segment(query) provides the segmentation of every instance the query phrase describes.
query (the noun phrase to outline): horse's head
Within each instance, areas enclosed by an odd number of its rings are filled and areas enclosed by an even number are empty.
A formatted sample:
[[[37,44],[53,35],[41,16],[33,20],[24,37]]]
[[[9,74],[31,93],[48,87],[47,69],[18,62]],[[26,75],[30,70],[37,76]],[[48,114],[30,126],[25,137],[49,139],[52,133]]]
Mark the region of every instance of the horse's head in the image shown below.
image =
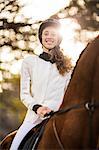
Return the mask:
[[[66,91],[65,94],[62,106],[62,108],[75,103],[80,103],[82,101],[90,100],[93,96],[93,86],[95,87],[97,83],[98,84],[99,83],[98,79],[95,79],[96,73],[98,70],[99,66],[98,62],[99,50],[99,35],[95,40],[88,44],[87,46],[82,52],[77,62],[73,72],[72,74],[72,78]],[[97,93],[96,92],[95,88],[94,87],[94,93]],[[94,85],[93,83],[94,81]],[[94,94],[95,96],[96,94]]]

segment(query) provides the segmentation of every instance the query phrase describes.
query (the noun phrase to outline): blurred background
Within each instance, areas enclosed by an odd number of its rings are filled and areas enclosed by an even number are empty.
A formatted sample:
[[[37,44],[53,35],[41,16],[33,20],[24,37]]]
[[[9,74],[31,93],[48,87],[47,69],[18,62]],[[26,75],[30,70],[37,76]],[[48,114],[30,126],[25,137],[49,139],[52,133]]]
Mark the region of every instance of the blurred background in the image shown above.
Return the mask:
[[[99,0],[4,0],[0,0],[0,141],[9,133],[17,129],[21,124],[26,112],[26,108],[20,101],[19,90],[20,92],[20,72],[21,64],[24,58],[25,57],[30,54],[33,53],[39,54],[41,52],[40,48],[40,44],[38,40],[37,33],[40,23],[46,19],[51,18],[55,18],[59,19],[60,23],[62,24],[61,33],[63,37],[63,40],[61,44],[61,48],[63,49],[64,55],[68,55],[72,60],[73,65],[75,66],[77,60],[81,52],[91,40],[93,40],[99,33]]]

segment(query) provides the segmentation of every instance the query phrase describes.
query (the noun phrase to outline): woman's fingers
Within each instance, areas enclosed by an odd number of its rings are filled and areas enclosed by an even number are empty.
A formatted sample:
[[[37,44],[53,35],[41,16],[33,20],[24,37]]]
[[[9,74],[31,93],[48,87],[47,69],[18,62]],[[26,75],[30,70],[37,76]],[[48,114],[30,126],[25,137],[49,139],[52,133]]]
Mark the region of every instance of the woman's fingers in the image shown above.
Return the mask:
[[[41,116],[42,117],[44,117],[44,115],[52,111],[51,110],[51,109],[47,107],[39,107],[37,110],[37,114]]]

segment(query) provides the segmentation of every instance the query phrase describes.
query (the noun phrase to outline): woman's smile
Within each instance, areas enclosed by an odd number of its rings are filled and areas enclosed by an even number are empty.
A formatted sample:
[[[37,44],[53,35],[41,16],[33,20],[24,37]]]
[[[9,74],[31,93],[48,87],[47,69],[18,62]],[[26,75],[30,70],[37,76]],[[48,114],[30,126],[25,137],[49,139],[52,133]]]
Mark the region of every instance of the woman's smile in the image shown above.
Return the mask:
[[[49,44],[53,44],[54,42],[54,40],[50,38],[45,39],[46,43]]]
[[[58,44],[59,38],[57,31],[58,30],[54,27],[51,26],[47,27],[43,30],[42,35],[42,40],[43,48],[46,49],[47,52],[48,50],[53,48]]]

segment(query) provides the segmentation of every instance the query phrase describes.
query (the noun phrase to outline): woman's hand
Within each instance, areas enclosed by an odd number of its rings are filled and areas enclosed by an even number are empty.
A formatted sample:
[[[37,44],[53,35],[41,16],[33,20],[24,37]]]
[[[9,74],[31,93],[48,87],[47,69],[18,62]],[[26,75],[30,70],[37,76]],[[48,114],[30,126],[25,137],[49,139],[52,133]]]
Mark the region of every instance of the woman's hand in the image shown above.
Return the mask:
[[[43,106],[42,106],[37,109],[37,113],[40,117],[44,117],[44,115],[51,112],[52,110],[50,108]]]

